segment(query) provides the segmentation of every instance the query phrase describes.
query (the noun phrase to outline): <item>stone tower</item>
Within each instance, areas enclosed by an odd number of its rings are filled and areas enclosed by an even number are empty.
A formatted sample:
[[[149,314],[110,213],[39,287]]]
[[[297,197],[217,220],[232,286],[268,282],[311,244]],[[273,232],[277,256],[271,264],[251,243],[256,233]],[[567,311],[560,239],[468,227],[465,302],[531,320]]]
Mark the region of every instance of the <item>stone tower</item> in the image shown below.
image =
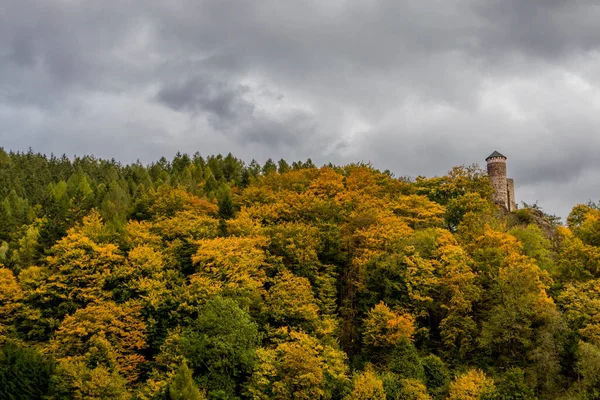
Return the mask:
[[[514,193],[514,180],[507,178],[506,157],[495,150],[491,155],[486,158],[488,175],[489,175],[494,191],[493,198],[494,202],[502,206],[509,211],[517,210]]]

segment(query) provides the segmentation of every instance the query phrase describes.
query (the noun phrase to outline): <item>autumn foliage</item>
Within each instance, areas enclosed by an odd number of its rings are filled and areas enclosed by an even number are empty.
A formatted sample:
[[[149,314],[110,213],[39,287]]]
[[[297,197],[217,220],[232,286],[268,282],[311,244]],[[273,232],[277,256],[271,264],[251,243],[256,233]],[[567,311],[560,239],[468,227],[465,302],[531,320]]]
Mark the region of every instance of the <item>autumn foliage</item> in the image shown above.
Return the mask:
[[[7,398],[138,399],[505,399],[593,399],[600,393],[600,210],[594,203],[576,206],[563,227],[536,208],[507,214],[492,203],[489,179],[478,167],[455,167],[444,177],[399,179],[363,164],[315,167],[313,162],[245,164],[232,156],[194,157],[179,154],[171,161],[126,166],[91,158],[71,160],[13,153],[0,155],[0,175],[14,177],[0,191],[0,393]],[[33,183],[20,171],[30,171]]]

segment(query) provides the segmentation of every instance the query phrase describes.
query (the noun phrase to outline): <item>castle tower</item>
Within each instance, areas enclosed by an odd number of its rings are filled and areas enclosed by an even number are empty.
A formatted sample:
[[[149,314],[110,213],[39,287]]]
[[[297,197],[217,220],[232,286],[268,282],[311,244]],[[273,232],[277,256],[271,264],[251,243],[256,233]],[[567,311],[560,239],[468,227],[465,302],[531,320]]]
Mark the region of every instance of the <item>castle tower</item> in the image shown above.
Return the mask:
[[[486,158],[488,175],[489,175],[494,190],[493,201],[502,206],[509,211],[515,210],[516,206],[514,198],[514,181],[511,179],[507,179],[506,157],[495,150],[491,155]]]

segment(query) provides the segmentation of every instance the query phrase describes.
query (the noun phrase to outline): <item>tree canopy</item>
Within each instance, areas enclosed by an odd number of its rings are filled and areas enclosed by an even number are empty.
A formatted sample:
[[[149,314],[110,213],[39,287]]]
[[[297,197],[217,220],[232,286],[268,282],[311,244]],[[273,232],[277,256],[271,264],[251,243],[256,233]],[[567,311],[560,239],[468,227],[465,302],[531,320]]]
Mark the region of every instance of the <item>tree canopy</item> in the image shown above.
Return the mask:
[[[246,163],[230,154],[204,157],[179,153],[171,160],[126,165],[89,156],[71,158],[1,151],[0,166],[0,334],[0,398],[143,399],[594,399],[600,392],[600,213],[594,204],[576,205],[563,227],[543,215],[538,206],[509,213],[492,203],[492,188],[486,174],[476,166],[454,167],[443,177],[400,179],[365,164],[315,166],[313,161]]]

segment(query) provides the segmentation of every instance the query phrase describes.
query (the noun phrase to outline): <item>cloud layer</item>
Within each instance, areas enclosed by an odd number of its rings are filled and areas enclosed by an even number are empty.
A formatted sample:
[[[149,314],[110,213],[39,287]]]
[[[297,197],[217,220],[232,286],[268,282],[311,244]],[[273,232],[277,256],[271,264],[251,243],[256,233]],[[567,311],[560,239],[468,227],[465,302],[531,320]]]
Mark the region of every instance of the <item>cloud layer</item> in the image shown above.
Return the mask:
[[[480,163],[496,149],[509,157],[509,173],[515,178],[517,198],[530,203],[537,201],[545,210],[565,216],[574,204],[600,198],[596,183],[600,175],[600,131],[600,41],[600,7],[594,0],[423,0],[419,1],[375,0],[282,1],[186,0],[161,1],[5,0],[0,15],[0,145],[9,149],[74,154],[90,154],[126,161],[149,161],[181,151],[207,154],[231,152],[244,159],[285,158],[289,160],[312,158],[316,163],[366,161],[400,175],[440,175],[454,165]]]

